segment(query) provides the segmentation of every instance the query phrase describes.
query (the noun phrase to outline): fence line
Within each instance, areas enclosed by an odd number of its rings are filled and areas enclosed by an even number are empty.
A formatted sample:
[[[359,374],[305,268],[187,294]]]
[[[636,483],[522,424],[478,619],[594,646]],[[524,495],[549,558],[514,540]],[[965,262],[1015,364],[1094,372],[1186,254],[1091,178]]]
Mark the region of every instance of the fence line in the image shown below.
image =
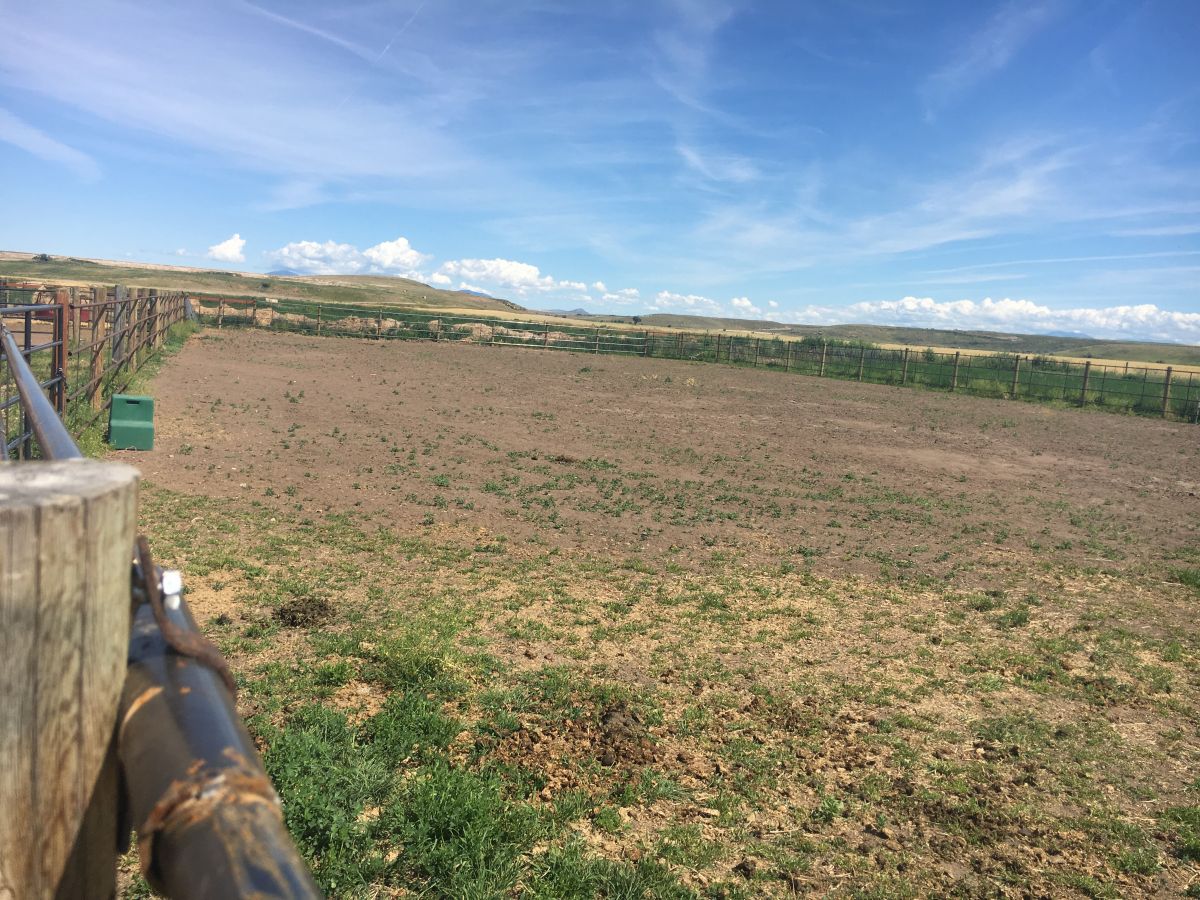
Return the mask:
[[[276,302],[204,297],[197,308],[201,319],[217,326],[251,326],[276,330],[397,340],[453,341],[599,354],[613,354],[719,363],[775,370],[787,373],[869,383],[919,387],[993,398],[1060,403],[1200,423],[1200,374],[1166,367],[1077,363],[1038,355],[941,353],[930,349],[886,349],[816,338],[786,339],[660,329],[637,330],[513,320],[483,315],[461,315],[320,304],[282,300]]]
[[[181,575],[155,567],[145,538],[136,539],[138,473],[123,463],[83,459],[60,414],[67,403],[67,350],[84,342],[68,333],[71,305],[65,292],[52,304],[7,305],[8,318],[23,325],[24,348],[0,319],[0,346],[23,425],[32,436],[21,440],[23,461],[0,464],[0,691],[4,705],[0,726],[0,897],[113,898],[118,856],[127,847],[130,827],[136,828],[142,873],[157,891],[182,900],[204,897],[318,898],[320,893],[286,830],[279,801],[234,704],[235,684],[221,655],[200,633],[184,599]],[[121,365],[156,345],[173,313],[154,296],[126,298],[118,288],[115,307],[122,319],[109,338],[92,336],[118,345]],[[40,349],[53,353],[50,378],[35,373],[25,359]],[[52,340],[33,346],[34,318],[50,311]],[[29,459],[32,440],[41,459]]]
[[[112,394],[125,390],[138,370],[162,347],[169,329],[184,319],[186,300],[184,293],[123,287],[49,288],[25,283],[0,281],[0,323],[14,332],[19,351],[49,395],[59,415],[84,428],[93,423],[108,409]],[[4,415],[3,431],[4,459],[16,453],[21,458],[28,458],[33,447],[30,426],[19,406],[11,366],[4,357],[1,379],[0,410]]]

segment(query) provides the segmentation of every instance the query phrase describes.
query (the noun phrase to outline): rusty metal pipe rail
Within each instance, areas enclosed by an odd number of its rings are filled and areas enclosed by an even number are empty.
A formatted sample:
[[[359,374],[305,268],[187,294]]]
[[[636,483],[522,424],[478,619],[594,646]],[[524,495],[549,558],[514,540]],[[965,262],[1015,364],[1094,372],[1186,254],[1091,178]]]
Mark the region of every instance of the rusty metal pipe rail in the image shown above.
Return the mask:
[[[150,603],[142,603],[135,612],[118,727],[118,753],[124,774],[127,808],[136,830],[143,873],[155,888],[176,900],[200,900],[204,898],[318,898],[322,896],[286,830],[278,799],[220,673],[201,658],[179,653],[160,629]],[[168,584],[162,607],[171,627],[199,637],[198,629],[181,595]]]
[[[21,349],[9,330],[0,323],[0,346],[7,361],[16,386],[20,402],[43,457],[56,460],[78,458],[82,455],[59,416],[54,406],[43,391],[43,386],[32,372]],[[62,372],[56,372],[48,384],[62,383],[63,378]]]

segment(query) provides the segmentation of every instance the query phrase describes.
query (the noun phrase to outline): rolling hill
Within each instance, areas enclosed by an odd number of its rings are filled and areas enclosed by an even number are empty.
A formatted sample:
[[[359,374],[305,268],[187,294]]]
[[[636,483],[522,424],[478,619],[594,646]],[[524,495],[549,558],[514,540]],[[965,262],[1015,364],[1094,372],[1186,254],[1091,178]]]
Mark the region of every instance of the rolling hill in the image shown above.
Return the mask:
[[[576,323],[605,323],[643,328],[674,328],[702,331],[725,331],[794,338],[816,336],[874,344],[986,352],[998,352],[1144,362],[1172,365],[1200,366],[1200,347],[1152,342],[1099,340],[1087,337],[934,329],[866,324],[811,326],[759,320],[666,314],[635,316],[589,314],[581,310],[537,313],[511,301],[468,291],[446,291],[414,280],[384,275],[298,275],[264,274],[67,257],[37,258],[31,253],[0,251],[0,278],[25,279],[56,284],[120,283],[130,286],[163,288],[235,297],[270,297],[360,306],[465,311],[487,311],[512,317],[515,312],[539,320],[559,318]]]

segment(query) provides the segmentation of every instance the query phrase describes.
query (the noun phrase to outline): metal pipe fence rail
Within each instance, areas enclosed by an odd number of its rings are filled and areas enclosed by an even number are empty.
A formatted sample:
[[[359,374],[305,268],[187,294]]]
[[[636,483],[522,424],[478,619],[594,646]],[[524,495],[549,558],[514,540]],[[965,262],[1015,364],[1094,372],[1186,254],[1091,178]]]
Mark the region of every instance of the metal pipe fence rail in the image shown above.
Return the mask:
[[[486,345],[698,361],[769,369],[793,374],[948,391],[975,396],[1064,404],[1200,423],[1200,373],[1163,366],[1075,362],[1034,355],[943,353],[928,349],[886,349],[819,339],[768,338],[722,333],[620,328],[523,321],[484,315],[456,315],[281,300],[269,303],[245,298],[198,298],[200,320],[220,328],[249,326],[322,335],[339,335],[394,340],[456,341]]]
[[[0,464],[0,740],[0,896],[109,898],[115,894],[117,857],[127,846],[130,827],[136,828],[142,873],[157,890],[175,898],[315,898],[321,895],[286,830],[279,802],[235,707],[233,681],[218,651],[200,634],[183,598],[180,574],[155,567],[145,538],[135,540],[137,472],[127,465],[83,459],[52,399],[65,393],[62,372],[48,381],[35,374],[13,333],[0,322],[0,345],[24,421],[42,459]],[[55,349],[70,342],[63,331]]]

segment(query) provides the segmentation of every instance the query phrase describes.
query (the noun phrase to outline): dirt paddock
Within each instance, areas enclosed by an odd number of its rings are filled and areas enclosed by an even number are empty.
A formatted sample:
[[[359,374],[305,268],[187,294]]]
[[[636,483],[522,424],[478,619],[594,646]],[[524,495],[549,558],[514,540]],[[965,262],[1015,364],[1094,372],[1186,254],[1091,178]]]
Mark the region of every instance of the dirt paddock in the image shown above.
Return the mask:
[[[349,659],[352,672],[323,702],[338,709],[362,692],[349,726],[367,728],[386,700],[371,683],[374,638],[352,636],[366,612],[433,609],[459,623],[455,647],[499,660],[492,675],[463,675],[476,687],[449,700],[474,749],[446,752],[463,766],[522,765],[537,782],[521,800],[540,808],[579,795],[593,805],[562,829],[588,854],[644,875],[652,861],[682,890],[721,896],[824,894],[855,896],[1172,896],[1193,888],[1200,853],[1197,592],[1188,582],[1200,563],[1200,428],[1179,423],[703,364],[511,349],[210,329],[193,338],[156,376],[156,450],[113,455],[137,463],[148,482],[146,525],[176,562],[195,567],[193,604],[246,679],[262,679],[286,647],[300,669]],[[319,526],[390,535],[408,549],[354,570],[380,588],[360,586],[325,543],[303,544]],[[559,895],[541,884],[561,845],[530,839],[504,891]],[[259,567],[247,574],[202,555],[204,521],[229,515],[222,537]],[[269,604],[294,603],[303,577],[330,620],[305,632]],[[370,883],[450,890],[415,862],[400,875],[383,863]],[[250,710],[285,734],[295,699],[259,702]],[[545,698],[546,679],[572,678],[570,715]],[[671,783],[670,791],[612,795],[618,772],[627,784]]]
[[[267,490],[292,497],[306,511],[363,510],[400,529],[416,528],[429,517],[524,538],[536,532],[558,544],[613,554],[673,548],[690,557],[724,545],[754,560],[807,555],[821,572],[877,572],[882,566],[980,582],[1027,567],[1032,556],[1123,566],[1145,564],[1154,553],[1195,543],[1200,514],[1200,430],[1184,424],[700,364],[478,347],[379,342],[211,330],[191,344],[155,383],[159,430],[154,452],[131,457],[155,483],[219,496],[260,498]],[[949,546],[971,551],[971,563],[945,553]]]

